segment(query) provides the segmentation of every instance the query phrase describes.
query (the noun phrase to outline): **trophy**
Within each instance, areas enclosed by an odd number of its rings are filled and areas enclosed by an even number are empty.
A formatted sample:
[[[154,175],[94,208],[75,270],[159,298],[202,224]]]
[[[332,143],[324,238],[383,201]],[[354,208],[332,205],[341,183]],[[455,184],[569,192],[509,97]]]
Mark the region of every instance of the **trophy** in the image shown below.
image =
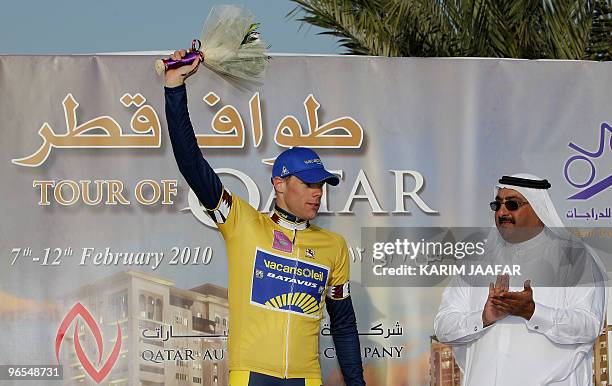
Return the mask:
[[[205,23],[201,37],[193,40],[191,48],[184,57],[179,60],[168,58],[157,60],[155,64],[156,71],[160,75],[168,70],[191,64],[199,57],[202,64],[214,71],[237,81],[259,82],[263,79],[264,71],[269,58],[266,52],[267,46],[261,39],[257,30],[259,23],[253,23],[253,16],[242,7],[230,5],[220,5],[212,8]]]

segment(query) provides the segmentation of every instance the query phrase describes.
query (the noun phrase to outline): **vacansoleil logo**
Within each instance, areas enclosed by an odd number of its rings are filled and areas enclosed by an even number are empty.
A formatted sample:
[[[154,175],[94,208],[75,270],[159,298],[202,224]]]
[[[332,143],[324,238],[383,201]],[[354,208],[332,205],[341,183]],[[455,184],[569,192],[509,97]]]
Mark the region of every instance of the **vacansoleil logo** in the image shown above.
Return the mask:
[[[89,376],[98,384],[104,380],[113,368],[119,356],[122,343],[122,335],[119,323],[117,326],[117,338],[113,350],[102,367],[98,370],[96,370],[84,351],[79,339],[79,332],[78,323],[75,319],[79,316],[84,320],[94,337],[97,346],[98,356],[98,361],[97,366],[99,367],[102,361],[103,347],[103,341],[100,329],[90,312],[80,303],[76,303],[66,315],[60,325],[56,335],[55,348],[56,358],[59,364],[60,347],[68,329],[74,320],[75,321],[74,334],[74,348],[78,359]]]
[[[604,178],[597,182],[593,183],[596,177],[596,169],[592,160],[600,158],[604,153],[606,146],[606,142],[605,138],[607,132],[612,133],[612,126],[604,122],[601,124],[598,148],[596,152],[591,152],[584,149],[571,142],[567,145],[572,149],[579,153],[572,156],[566,161],[564,168],[564,174],[566,181],[574,187],[582,190],[574,194],[567,199],[571,200],[587,200],[612,186],[612,174]],[[576,169],[571,165],[581,161],[586,163],[590,171],[586,180],[577,182],[571,175],[571,171]],[[609,147],[612,151],[612,135],[609,141]]]

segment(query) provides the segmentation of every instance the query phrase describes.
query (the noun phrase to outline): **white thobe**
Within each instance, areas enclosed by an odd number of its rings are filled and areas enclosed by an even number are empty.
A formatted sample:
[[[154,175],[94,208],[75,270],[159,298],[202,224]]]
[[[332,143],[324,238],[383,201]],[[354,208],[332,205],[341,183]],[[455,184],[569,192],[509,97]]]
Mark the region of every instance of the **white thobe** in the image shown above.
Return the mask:
[[[592,385],[592,345],[602,330],[605,310],[605,286],[601,283],[578,287],[538,287],[532,282],[535,310],[530,320],[514,316],[508,316],[487,327],[483,327],[482,314],[488,295],[488,287],[464,286],[451,285],[444,291],[440,308],[434,323],[435,334],[441,342],[452,345],[456,360],[463,372],[463,385],[468,386],[585,386]],[[507,244],[501,253],[514,264],[528,265],[545,256],[549,264],[560,254],[559,245],[551,232],[546,229],[536,237],[521,244]],[[511,282],[511,291],[523,291],[522,283]],[[584,272],[592,272],[587,268]],[[555,267],[564,265],[559,263]]]

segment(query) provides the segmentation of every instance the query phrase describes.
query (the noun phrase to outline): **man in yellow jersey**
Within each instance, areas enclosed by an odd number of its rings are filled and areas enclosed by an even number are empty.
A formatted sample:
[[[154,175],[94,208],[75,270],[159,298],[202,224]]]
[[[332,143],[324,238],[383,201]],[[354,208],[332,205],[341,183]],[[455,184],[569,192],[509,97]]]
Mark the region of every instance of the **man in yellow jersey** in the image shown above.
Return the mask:
[[[185,79],[198,70],[197,60],[193,65],[165,72],[166,117],[174,154],[180,171],[211,217],[217,224],[226,242],[229,272],[229,300],[230,326],[228,342],[230,379],[230,386],[322,385],[318,353],[318,338],[324,303],[330,316],[331,329],[339,364],[347,386],[365,385],[355,316],[349,292],[349,263],[346,242],[341,236],[311,224],[319,209],[323,183],[338,185],[339,179],[327,171],[316,153],[308,148],[291,148],[278,156],[273,167],[272,181],[276,194],[276,205],[270,216],[260,213],[239,197],[225,189],[214,171],[202,156],[188,115]],[[177,60],[185,55],[185,51],[177,51],[171,56]]]

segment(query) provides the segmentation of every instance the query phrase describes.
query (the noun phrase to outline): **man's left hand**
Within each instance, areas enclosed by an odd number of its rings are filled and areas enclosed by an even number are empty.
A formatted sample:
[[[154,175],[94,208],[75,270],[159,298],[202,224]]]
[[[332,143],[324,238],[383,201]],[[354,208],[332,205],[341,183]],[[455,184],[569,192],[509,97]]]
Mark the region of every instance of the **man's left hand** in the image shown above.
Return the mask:
[[[527,320],[530,320],[535,310],[535,304],[533,300],[533,291],[530,285],[530,279],[524,282],[524,291],[516,292],[505,291],[492,299],[494,306],[508,314],[521,317]]]

